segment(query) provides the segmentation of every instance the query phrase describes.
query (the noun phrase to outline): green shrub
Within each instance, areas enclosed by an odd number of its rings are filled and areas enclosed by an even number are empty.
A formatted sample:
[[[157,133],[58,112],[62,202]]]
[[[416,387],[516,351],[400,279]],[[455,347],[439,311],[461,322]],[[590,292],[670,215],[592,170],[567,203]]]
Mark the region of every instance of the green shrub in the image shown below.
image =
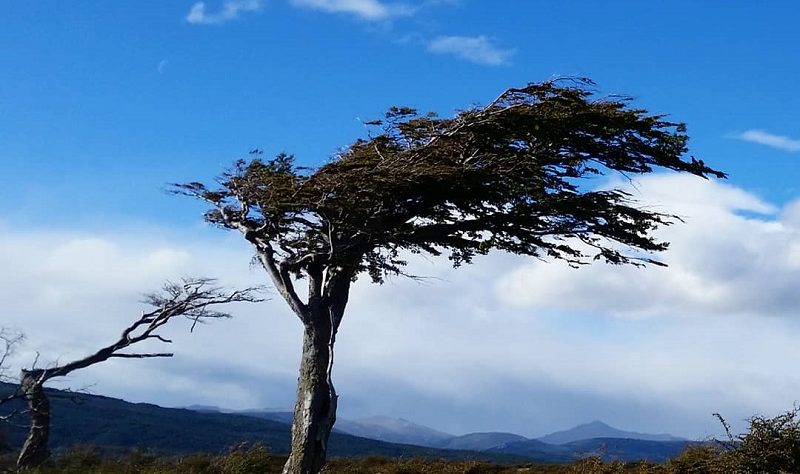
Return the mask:
[[[255,444],[250,446],[243,444],[232,449],[225,455],[217,458],[215,462],[210,465],[211,472],[218,472],[221,474],[243,474],[273,472],[275,463],[268,447],[261,444]]]
[[[793,410],[773,418],[754,417],[749,420],[749,431],[746,435],[739,437],[739,445],[733,452],[733,456],[737,463],[741,473],[800,473],[800,419],[797,406]]]
[[[699,446],[690,446],[678,456],[668,461],[665,467],[666,472],[670,474],[715,474],[721,472],[718,468],[723,451],[718,445],[701,445]]]

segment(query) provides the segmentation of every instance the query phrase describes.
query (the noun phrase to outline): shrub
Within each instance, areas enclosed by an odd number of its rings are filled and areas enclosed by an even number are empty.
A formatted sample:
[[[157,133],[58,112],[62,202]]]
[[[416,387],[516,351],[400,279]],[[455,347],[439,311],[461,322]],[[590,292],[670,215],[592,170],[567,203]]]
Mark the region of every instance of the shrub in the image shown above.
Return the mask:
[[[720,463],[720,458],[723,454],[723,449],[717,445],[700,445],[698,446],[690,446],[678,456],[669,460],[665,467],[665,471],[670,474],[714,474],[724,472],[719,470]]]
[[[268,472],[273,472],[275,468],[275,463],[274,458],[270,453],[269,448],[261,444],[254,444],[252,445],[242,444],[230,450],[226,455],[218,457],[210,466],[210,472],[218,472],[221,474],[244,474]]]
[[[749,431],[745,436],[740,436],[738,447],[732,453],[742,473],[759,473],[763,472],[778,473],[795,473],[800,472],[800,423],[799,410],[797,406],[793,410],[773,418],[767,418],[756,416],[749,420]]]

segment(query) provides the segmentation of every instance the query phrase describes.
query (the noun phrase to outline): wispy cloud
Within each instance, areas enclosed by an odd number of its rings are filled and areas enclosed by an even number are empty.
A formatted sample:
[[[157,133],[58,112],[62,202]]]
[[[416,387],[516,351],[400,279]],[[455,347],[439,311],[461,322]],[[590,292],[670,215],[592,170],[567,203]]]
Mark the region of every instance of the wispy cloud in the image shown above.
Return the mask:
[[[193,24],[206,25],[224,23],[235,19],[239,17],[240,13],[249,12],[256,12],[261,10],[263,6],[262,0],[230,0],[225,2],[220,10],[215,13],[208,13],[205,2],[196,2],[191,8],[185,19],[188,23]]]
[[[156,69],[159,75],[164,74],[168,65],[168,60],[164,59],[162,59],[158,64]]]
[[[800,152],[800,139],[795,139],[785,136],[773,134],[762,130],[750,129],[734,137],[738,139],[779,149],[790,152]]]
[[[351,14],[363,19],[372,21],[385,20],[393,17],[410,15],[414,13],[414,8],[406,4],[394,3],[393,4],[385,3],[380,0],[291,0],[291,3],[295,6],[308,8],[330,13],[336,13]]]
[[[508,64],[512,56],[516,53],[516,49],[502,49],[495,45],[491,39],[483,35],[475,37],[463,36],[441,36],[434,39],[428,44],[428,50],[433,53],[440,54],[450,54],[460,58],[474,63],[483,65],[496,66]]]

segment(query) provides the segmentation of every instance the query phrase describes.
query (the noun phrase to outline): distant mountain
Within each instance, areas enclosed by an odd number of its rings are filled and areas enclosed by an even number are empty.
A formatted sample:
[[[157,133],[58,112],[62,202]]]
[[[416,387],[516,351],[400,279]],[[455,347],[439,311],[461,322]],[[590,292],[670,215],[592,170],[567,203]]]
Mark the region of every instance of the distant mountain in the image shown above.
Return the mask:
[[[408,444],[431,447],[439,447],[453,439],[454,435],[446,433],[402,419],[377,416],[352,420],[337,420],[335,427],[339,431],[349,434],[388,442]]]
[[[427,447],[442,448],[451,440],[456,439],[454,435],[442,432],[404,419],[377,416],[352,420],[338,418],[333,431],[371,439],[395,443],[408,444]],[[213,412],[232,413],[291,424],[293,419],[293,413],[286,411],[262,411],[258,410],[224,411],[218,408],[200,405],[193,405],[187,408],[203,412]],[[446,449],[469,449],[454,447]]]
[[[51,389],[46,390],[51,399],[52,413],[51,447],[55,452],[78,444],[93,445],[110,452],[123,451],[138,448],[164,454],[175,454],[197,452],[220,453],[243,442],[258,442],[269,446],[274,453],[287,453],[290,446],[290,425],[273,420],[245,415],[160,407],[152,404],[127,402],[123,400],[96,395],[79,394]],[[420,457],[454,459],[480,459],[497,462],[521,462],[530,458],[515,455],[439,449],[385,442],[334,432],[329,441],[330,456],[353,456],[376,455],[390,457]],[[26,434],[25,419],[21,418],[18,423],[1,426],[7,432],[12,446],[20,446]],[[0,394],[11,392],[12,386],[0,383]],[[1,415],[22,406],[3,405]],[[551,462],[551,458],[544,457],[532,460]],[[207,410],[215,407],[200,407]]]
[[[499,432],[489,433],[472,433],[460,436],[454,436],[407,420],[384,417],[373,417],[355,420],[338,419],[334,431],[377,440],[443,449],[510,455],[528,459],[546,459],[552,462],[568,462],[591,455],[598,455],[607,460],[619,459],[624,461],[645,460],[661,462],[678,454],[691,443],[667,434],[650,434],[622,431],[597,420],[568,430],[554,433],[538,439],[528,439],[517,434]],[[269,420],[291,423],[293,413],[250,410],[234,413]],[[213,407],[193,406],[201,411],[220,410]]]
[[[511,454],[535,459],[541,457],[548,457],[559,462],[573,462],[581,457],[576,455],[570,447],[549,444],[535,439],[527,439],[523,441],[508,443],[488,449],[484,452]]]
[[[524,441],[528,439],[517,434],[498,432],[489,432],[487,433],[471,433],[466,435],[453,437],[442,444],[435,446],[439,448],[479,451],[483,451],[510,443]]]
[[[636,461],[643,460],[660,463],[679,454],[690,445],[699,443],[687,441],[658,441],[634,439],[604,438],[596,438],[587,440],[576,441],[561,446],[566,447],[575,454],[581,457],[593,455],[598,455],[606,461],[616,460],[627,461]]]
[[[559,445],[555,445],[544,443],[538,440],[529,440],[511,443],[490,449],[488,452],[510,454],[526,457],[548,456],[554,459],[559,458],[564,461],[573,460],[595,455],[599,456],[606,461],[616,460],[627,461],[634,461],[645,460],[655,462],[662,462],[677,455],[690,445],[698,443],[687,441],[656,441],[613,438],[596,438]]]
[[[269,420],[277,421],[291,425],[293,421],[293,413],[288,411],[270,411],[248,410],[234,412],[234,413]],[[338,426],[338,419],[337,424]]]
[[[143,403],[132,403],[104,396],[80,394],[47,389],[52,405],[51,447],[55,452],[77,444],[89,444],[111,453],[138,448],[164,454],[199,452],[219,453],[244,442],[257,442],[265,444],[276,453],[288,452],[290,444],[290,412],[254,412],[222,413],[219,408],[211,406],[192,406],[194,410],[169,408]],[[508,433],[474,433],[462,436],[454,436],[405,420],[377,417],[350,421],[344,420],[331,435],[328,452],[333,456],[432,457],[450,459],[481,459],[496,462],[570,462],[588,455],[597,454],[609,459],[661,461],[678,453],[691,443],[686,441],[661,441],[613,438],[593,438],[554,445]],[[0,426],[7,434],[12,446],[20,446],[26,434],[24,417],[17,423]],[[403,441],[409,444],[395,443],[345,434],[346,430]],[[570,431],[581,436],[590,436],[597,432],[583,426]],[[11,385],[0,384],[0,395],[11,390]],[[660,436],[616,431],[631,436]],[[6,412],[22,406],[2,406]],[[410,444],[411,443],[435,445],[439,448]]]
[[[183,408],[194,411],[205,413],[224,413],[225,411],[219,407],[211,405],[190,405]]]
[[[593,422],[580,425],[565,431],[560,431],[538,438],[538,440],[549,444],[560,445],[578,441],[599,438],[607,438],[628,439],[654,441],[687,441],[684,439],[667,434],[649,434],[625,431],[614,428],[600,421],[593,421]]]

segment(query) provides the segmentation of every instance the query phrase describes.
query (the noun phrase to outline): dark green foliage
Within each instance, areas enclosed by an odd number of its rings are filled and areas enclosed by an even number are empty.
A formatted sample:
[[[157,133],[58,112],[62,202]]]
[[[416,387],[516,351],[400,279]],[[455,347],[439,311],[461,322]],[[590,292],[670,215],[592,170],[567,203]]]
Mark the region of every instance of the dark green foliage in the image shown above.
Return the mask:
[[[659,168],[705,176],[725,177],[696,159],[685,159],[687,139],[684,125],[630,106],[627,98],[595,98],[589,81],[547,82],[508,90],[487,106],[463,111],[451,119],[419,114],[412,108],[391,108],[384,120],[368,122],[380,132],[355,142],[329,163],[312,171],[297,168],[286,154],[264,162],[259,151],[251,161],[241,161],[220,179],[220,189],[210,189],[199,182],[176,186],[175,192],[196,196],[214,205],[205,218],[223,227],[240,230],[257,248],[270,244],[283,263],[282,270],[300,276],[310,264],[347,268],[354,276],[365,270],[378,283],[386,273],[401,273],[405,263],[398,257],[401,250],[434,254],[447,252],[455,267],[493,249],[537,257],[562,259],[576,265],[599,259],[614,264],[658,263],[646,255],[668,247],[649,235],[654,228],[672,222],[676,217],[640,208],[621,190],[593,190],[583,179],[614,172],[629,174],[648,173]]]

